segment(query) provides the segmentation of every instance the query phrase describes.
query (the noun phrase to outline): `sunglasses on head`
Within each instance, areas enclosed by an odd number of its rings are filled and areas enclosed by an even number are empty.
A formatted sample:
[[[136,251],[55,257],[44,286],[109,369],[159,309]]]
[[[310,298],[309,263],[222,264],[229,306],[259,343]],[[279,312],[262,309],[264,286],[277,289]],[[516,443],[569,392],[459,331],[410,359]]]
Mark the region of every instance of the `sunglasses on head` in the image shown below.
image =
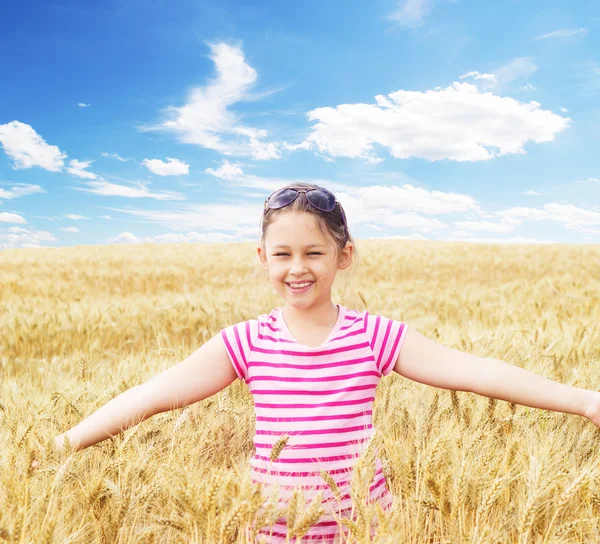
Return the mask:
[[[317,209],[324,212],[330,212],[339,204],[343,225],[347,234],[347,223],[344,211],[334,195],[326,189],[322,188],[297,188],[284,188],[273,192],[265,201],[265,209],[279,209],[288,205],[294,201],[300,193],[304,193],[308,202]]]

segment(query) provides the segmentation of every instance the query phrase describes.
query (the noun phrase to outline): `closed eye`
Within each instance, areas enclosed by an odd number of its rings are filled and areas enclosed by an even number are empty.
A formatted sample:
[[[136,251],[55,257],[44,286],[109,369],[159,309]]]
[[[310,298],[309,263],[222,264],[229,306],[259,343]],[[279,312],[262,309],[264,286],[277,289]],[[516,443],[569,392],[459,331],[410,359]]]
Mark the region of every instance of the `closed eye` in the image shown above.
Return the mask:
[[[322,253],[318,252],[310,252],[309,255],[322,255]],[[277,256],[281,256],[290,255],[287,253],[278,253],[274,255]]]

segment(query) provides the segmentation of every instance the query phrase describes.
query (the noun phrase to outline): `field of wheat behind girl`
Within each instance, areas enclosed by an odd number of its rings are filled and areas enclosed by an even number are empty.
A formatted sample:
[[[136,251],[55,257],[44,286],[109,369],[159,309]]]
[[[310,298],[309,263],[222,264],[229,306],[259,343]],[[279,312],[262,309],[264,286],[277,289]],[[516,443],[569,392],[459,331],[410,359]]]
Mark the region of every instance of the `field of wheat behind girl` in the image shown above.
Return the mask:
[[[54,440],[57,451],[77,451],[112,437],[154,415],[187,406],[215,395],[239,378],[248,388],[254,403],[255,435],[248,469],[253,488],[251,499],[242,502],[220,525],[219,539],[225,542],[235,533],[240,542],[289,543],[337,543],[357,541],[388,542],[386,519],[403,506],[403,497],[393,496],[389,478],[392,468],[381,459],[379,434],[372,423],[377,384],[392,372],[414,381],[451,391],[456,406],[455,391],[466,391],[527,406],[585,416],[598,426],[600,422],[599,393],[558,383],[498,359],[478,357],[434,342],[403,321],[346,306],[332,299],[332,287],[337,274],[356,264],[357,252],[342,205],[328,189],[314,184],[293,184],[279,189],[265,198],[256,255],[264,274],[283,303],[265,314],[224,327],[186,359],[116,397]],[[208,500],[214,502],[214,487],[208,488]],[[401,418],[399,413],[385,413],[385,418]],[[451,506],[442,500],[439,508],[451,510]],[[31,467],[39,469],[41,464],[34,459]]]

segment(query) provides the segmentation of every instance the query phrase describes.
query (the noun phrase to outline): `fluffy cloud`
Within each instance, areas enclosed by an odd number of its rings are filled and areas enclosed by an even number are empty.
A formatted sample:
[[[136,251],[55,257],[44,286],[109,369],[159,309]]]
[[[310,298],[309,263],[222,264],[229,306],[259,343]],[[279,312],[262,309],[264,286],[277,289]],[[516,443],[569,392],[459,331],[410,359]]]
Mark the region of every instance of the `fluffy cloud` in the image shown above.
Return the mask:
[[[49,171],[57,172],[61,170],[67,155],[61,151],[57,146],[47,144],[45,140],[29,125],[15,120],[9,123],[0,126],[0,142],[5,152],[14,162],[14,169],[26,169],[34,166],[38,166]]]
[[[32,228],[11,227],[5,230],[0,230],[0,249],[21,248],[40,248],[42,242],[52,242],[57,240],[50,232],[44,231],[38,231]]]
[[[69,162],[70,166],[65,170],[69,173],[78,177],[88,179],[95,179],[98,177],[93,173],[85,170],[91,165],[93,161],[81,161],[74,159]]]
[[[225,155],[250,156],[258,160],[267,160],[281,157],[281,153],[275,142],[266,142],[267,130],[242,125],[237,115],[229,109],[240,101],[251,99],[250,91],[257,79],[257,71],[247,64],[241,48],[223,43],[209,44],[211,51],[210,57],[215,64],[217,75],[207,86],[193,88],[183,106],[168,108],[166,112],[170,119],[157,126],[142,127],[142,130],[155,130],[170,131],[179,135],[181,141],[217,151]]]
[[[540,103],[533,101],[527,103],[481,91],[473,84],[453,82],[450,86],[424,92],[402,90],[375,97],[376,104],[343,104],[336,107],[323,107],[307,112],[308,119],[316,122],[310,135],[301,144],[287,147],[291,149],[315,149],[322,154],[359,158],[370,160],[375,158],[375,145],[385,147],[395,159],[415,157],[431,160],[480,161],[507,154],[523,153],[526,142],[545,142],[554,140],[556,134],[568,127],[571,120],[540,108]]]
[[[19,184],[15,183],[9,190],[7,190],[0,188],[0,199],[12,199],[37,193],[43,193],[47,192],[38,185],[24,184]]]
[[[71,220],[76,220],[87,219],[87,217],[85,216],[74,214],[67,214],[66,217]]]
[[[59,227],[59,230],[72,233],[78,233],[79,231],[80,230],[76,227]]]
[[[586,232],[595,232],[589,228],[600,227],[600,212],[579,207],[569,204],[548,203],[544,205],[543,209],[522,207],[515,207],[501,211],[496,213],[503,221],[521,224],[523,220],[537,221],[540,220],[551,220],[560,223],[566,228],[572,230],[578,230]]]
[[[104,196],[116,196],[134,198],[149,198],[159,200],[186,200],[185,195],[169,191],[155,192],[150,192],[144,184],[138,182],[136,187],[114,184],[104,180],[89,182],[85,183],[86,188],[74,188],[72,189],[96,194]]]
[[[171,158],[167,157],[167,162],[164,162],[158,159],[145,159],[141,162],[146,168],[155,174],[162,176],[179,175],[189,175],[189,165],[186,163],[175,158]]]
[[[13,223],[24,224],[28,222],[21,216],[17,214],[5,212],[0,212],[0,223],[4,222],[5,223]]]
[[[79,102],[78,105],[80,107],[90,107],[91,105],[92,104],[88,104],[81,102]]]

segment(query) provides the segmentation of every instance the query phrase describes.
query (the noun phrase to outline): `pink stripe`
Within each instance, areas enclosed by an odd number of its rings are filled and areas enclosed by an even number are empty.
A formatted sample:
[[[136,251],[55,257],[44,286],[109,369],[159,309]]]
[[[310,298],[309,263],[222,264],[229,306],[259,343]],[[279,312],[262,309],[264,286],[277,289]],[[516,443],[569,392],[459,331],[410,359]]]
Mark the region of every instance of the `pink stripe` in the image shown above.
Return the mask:
[[[357,445],[369,441],[370,437],[369,438],[359,439],[347,441],[339,442],[320,443],[306,444],[298,444],[289,446],[285,446],[282,451],[292,450],[309,449],[321,448],[338,447],[342,447],[350,445]],[[255,449],[266,449],[270,450],[273,448],[273,444],[269,444],[255,443]]]
[[[331,342],[340,340],[361,334],[364,332],[360,329],[356,329],[358,330],[352,331],[344,335],[335,337],[331,340]]]
[[[350,346],[342,346],[337,348],[315,352],[309,352],[285,350],[273,350],[255,347],[254,350],[261,353],[289,355],[304,357],[327,356],[332,354],[345,352],[368,346],[369,342],[364,342],[359,344],[355,344]]]
[[[234,365],[239,378],[243,380],[244,373],[236,357],[232,347],[227,337],[227,334],[224,328],[221,332],[221,335],[223,339],[230,357]]]
[[[376,316],[375,323],[375,328],[371,342],[371,348],[374,349],[375,344],[377,337],[379,327],[381,319],[381,316]]]
[[[252,343],[250,329],[250,321],[246,321],[246,333],[247,341],[250,351],[252,351],[254,347]],[[246,365],[247,367],[247,363],[246,361]]]
[[[291,382],[321,382],[338,381],[363,376],[373,376],[380,377],[379,373],[375,371],[364,371],[355,373],[336,376],[325,376],[316,378],[294,377],[262,376],[254,376],[249,379],[248,383],[259,380],[264,381]]]
[[[256,473],[268,474],[273,475],[279,476],[296,477],[303,477],[316,476],[321,474],[321,470],[316,471],[300,472],[294,471],[294,472],[271,470],[273,469],[268,469],[251,466],[251,470]],[[352,467],[347,468],[328,470],[327,472],[331,475],[344,473],[352,471]]]
[[[275,338],[271,336],[258,333],[257,337],[262,340],[269,340],[273,342],[277,342],[288,343],[292,344],[296,342],[283,338]]]
[[[352,386],[344,388],[320,391],[310,390],[283,390],[281,389],[265,390],[252,389],[252,395],[299,395],[318,396],[341,393],[342,392],[357,391],[373,389],[376,389],[377,385],[378,384],[374,383],[360,386]],[[326,379],[317,381],[327,381]]]
[[[378,358],[377,363],[377,368],[381,370],[381,365],[380,367],[381,359],[385,351],[385,349],[389,337],[392,324],[392,320],[388,320],[388,324],[386,330],[383,342],[379,350]]]
[[[271,323],[267,322],[259,322],[259,326],[263,326],[268,328],[272,330],[274,332],[280,332],[281,330],[280,328],[274,327]]]
[[[307,421],[337,420],[340,419],[350,419],[352,418],[373,415],[371,410],[365,410],[365,411],[356,413],[346,414],[312,416],[296,417],[282,417],[260,416],[256,416],[256,421],[286,422]]]
[[[399,330],[392,348],[389,359],[384,366],[382,370],[382,375],[388,367],[388,366],[394,362],[394,355],[399,342],[400,342],[401,337],[405,327],[404,323],[402,323]]]
[[[300,539],[301,544],[302,543],[309,540],[315,540],[332,539],[336,537],[340,532],[336,532],[334,533],[326,533],[315,535],[306,535]],[[288,533],[272,532],[266,529],[260,529],[259,533],[263,535],[269,535],[275,537],[286,539]],[[332,544],[332,540],[327,542],[319,542],[319,544]],[[293,539],[294,544],[297,539]]]
[[[281,458],[281,457],[276,460],[277,463],[291,463],[295,464],[302,463],[319,463],[333,461],[339,461],[347,459],[353,459],[358,457],[362,454],[357,453],[355,454],[343,455],[326,457],[308,458],[290,458],[292,459]],[[256,460],[271,461],[270,457],[255,455]]]
[[[313,490],[317,491],[323,489],[329,489],[329,485],[327,483],[315,485],[286,485],[277,483],[277,485],[282,489],[294,489],[298,488],[308,490]],[[350,480],[343,480],[335,482],[339,489],[345,486],[351,485],[352,481]],[[373,480],[380,474],[382,474],[382,467],[374,473]],[[259,483],[262,485],[266,485],[260,480],[252,478],[253,483]],[[322,502],[325,503],[330,499],[324,499]],[[377,484],[372,484],[375,486]]]
[[[323,403],[299,404],[300,403],[286,404],[255,403],[255,407],[266,408],[275,408],[279,409],[284,408],[314,408],[326,406],[342,406],[359,404],[361,403],[374,401],[374,397],[369,397],[348,401],[342,401]]]
[[[369,489],[371,492],[383,485],[385,484],[385,476],[384,478],[383,474],[376,484],[373,484]],[[351,494],[346,494],[340,497],[340,502],[347,499],[351,498]]]
[[[372,428],[371,424],[364,426],[357,426],[345,428],[335,428],[311,430],[304,430],[296,432],[294,431],[279,431],[261,430],[257,430],[255,434],[259,435],[282,436],[286,434],[295,436],[302,435],[325,434],[350,432],[362,430],[368,430]]]
[[[252,361],[248,363],[248,367],[259,366],[274,368],[290,368],[311,370],[336,367],[357,364],[364,362],[376,362],[372,354],[368,356],[354,359],[344,359],[346,360],[331,363],[313,364],[276,363],[274,363],[263,361]]]
[[[363,321],[363,318],[359,318],[357,319],[347,315],[345,318],[345,320],[353,319],[353,322],[347,325],[340,327],[340,332],[349,329]]]
[[[246,368],[247,368],[247,363],[244,352],[239,335],[238,331],[238,327],[237,324],[234,328],[234,332],[238,348],[241,355],[242,360]]]

